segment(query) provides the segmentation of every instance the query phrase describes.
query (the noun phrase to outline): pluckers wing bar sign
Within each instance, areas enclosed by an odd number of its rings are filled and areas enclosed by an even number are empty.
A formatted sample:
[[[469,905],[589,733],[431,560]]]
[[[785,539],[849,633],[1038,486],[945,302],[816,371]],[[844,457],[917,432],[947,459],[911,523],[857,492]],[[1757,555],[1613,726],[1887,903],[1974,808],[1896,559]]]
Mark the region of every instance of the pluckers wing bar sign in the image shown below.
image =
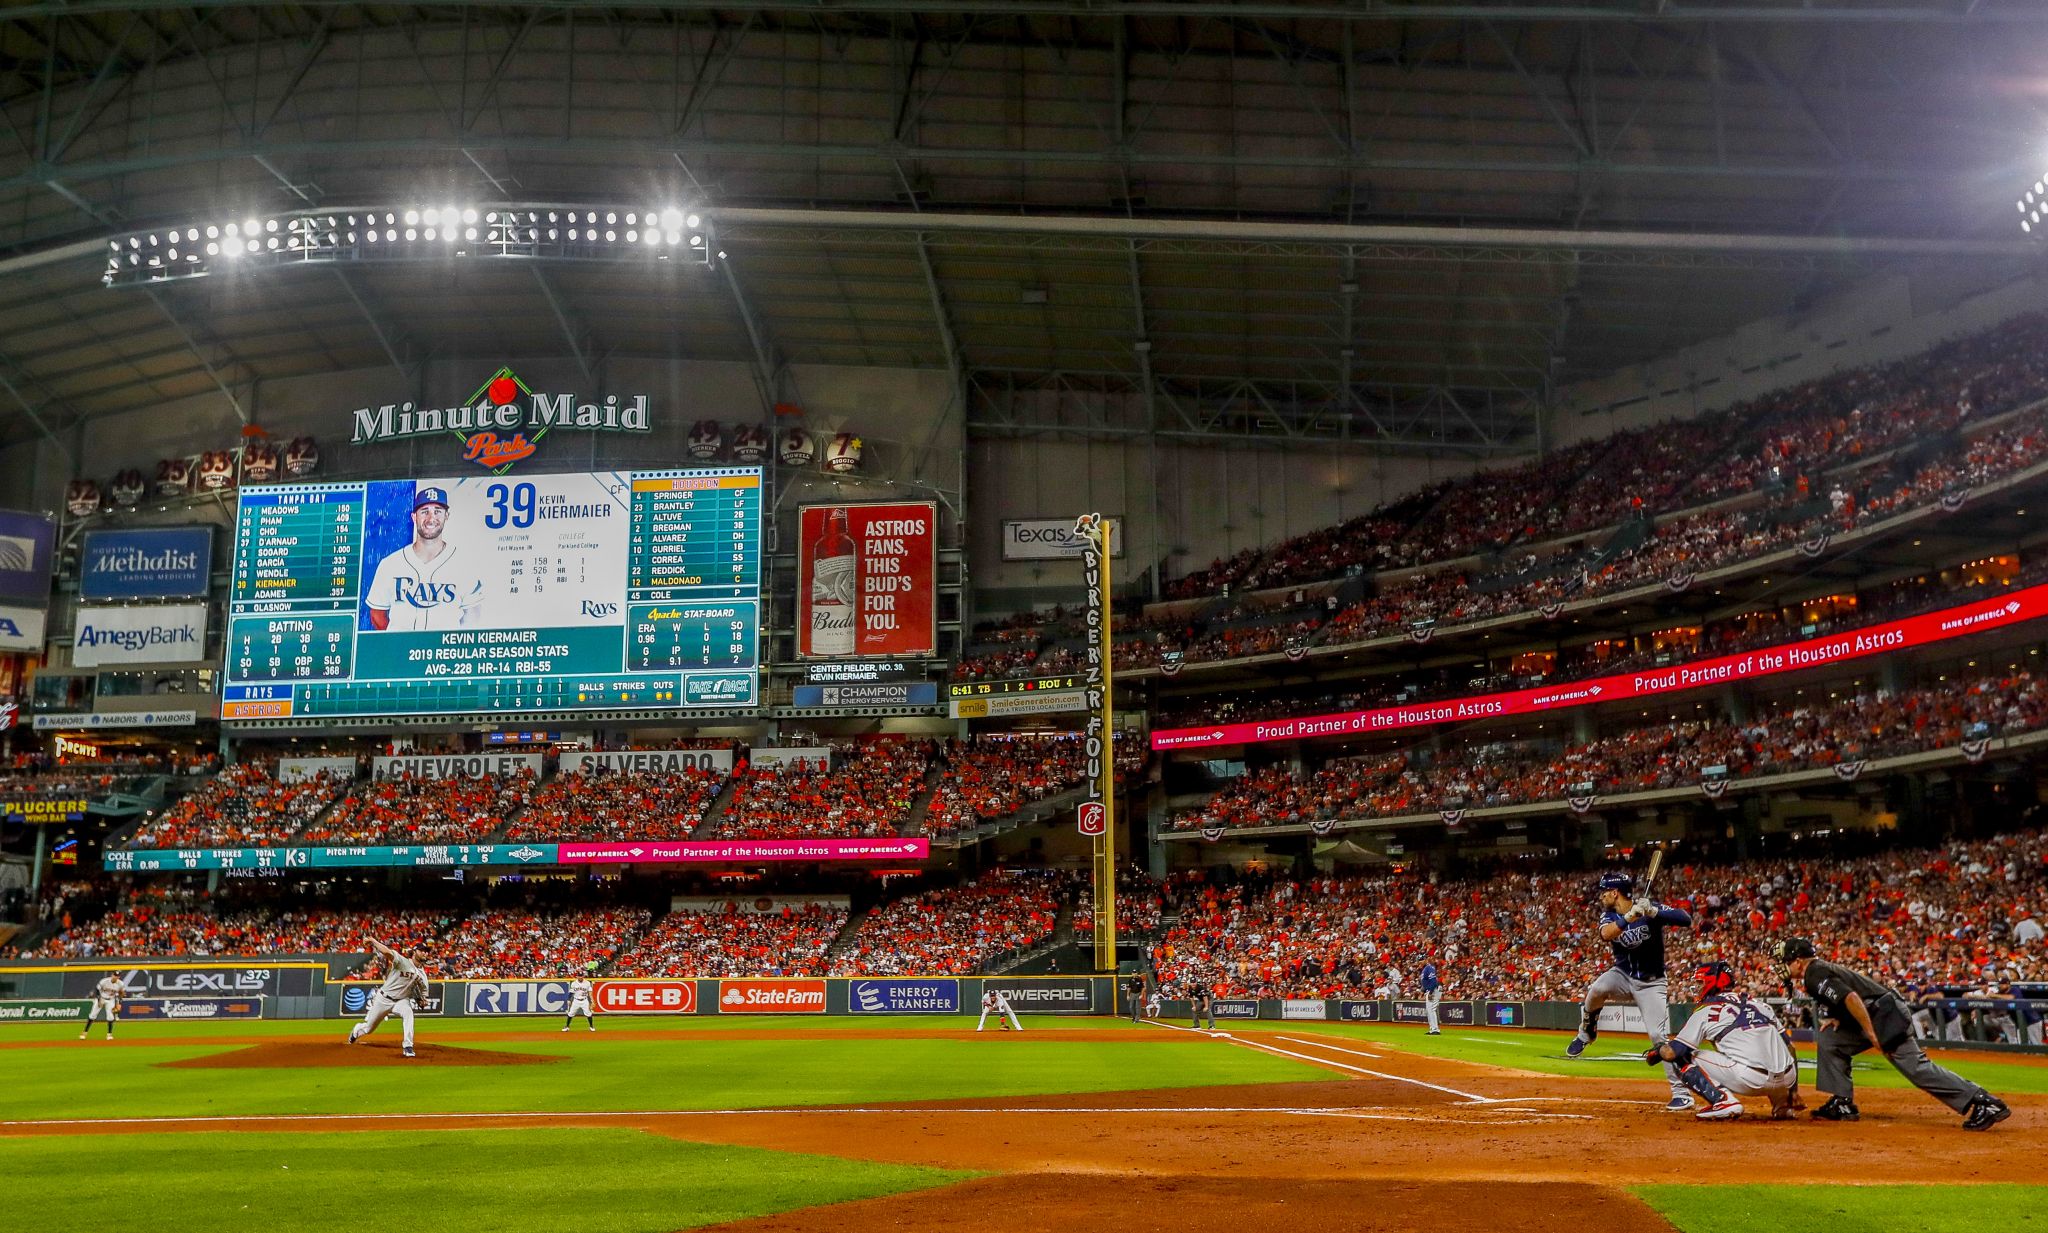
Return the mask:
[[[86,799],[75,797],[13,797],[0,799],[0,819],[14,820],[32,824],[44,824],[79,820],[83,818],[89,805]]]
[[[500,475],[536,453],[540,441],[555,429],[595,432],[648,433],[652,427],[647,395],[586,395],[575,392],[538,391],[531,388],[508,367],[502,367],[461,402],[447,407],[423,407],[409,401],[354,410],[351,443],[368,444],[449,435],[463,443],[461,458]]]

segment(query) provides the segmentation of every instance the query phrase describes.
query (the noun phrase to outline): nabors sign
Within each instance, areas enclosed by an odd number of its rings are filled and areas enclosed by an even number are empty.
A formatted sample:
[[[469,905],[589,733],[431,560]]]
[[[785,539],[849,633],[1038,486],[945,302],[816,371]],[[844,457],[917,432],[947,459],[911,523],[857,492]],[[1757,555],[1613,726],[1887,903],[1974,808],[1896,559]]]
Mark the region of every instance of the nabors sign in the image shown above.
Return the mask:
[[[410,401],[354,410],[351,443],[366,444],[451,434],[464,441],[463,458],[500,474],[535,454],[539,441],[553,429],[645,433],[652,429],[647,395],[589,397],[573,392],[548,392],[531,390],[510,368],[501,368],[461,403],[446,407],[422,407]]]

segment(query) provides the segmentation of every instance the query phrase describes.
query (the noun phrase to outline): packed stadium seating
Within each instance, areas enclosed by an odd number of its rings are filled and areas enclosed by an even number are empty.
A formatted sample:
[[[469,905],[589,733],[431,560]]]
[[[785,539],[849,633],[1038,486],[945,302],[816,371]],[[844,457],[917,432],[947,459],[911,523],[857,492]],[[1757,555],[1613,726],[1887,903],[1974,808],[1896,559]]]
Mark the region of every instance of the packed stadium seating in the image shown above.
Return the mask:
[[[714,828],[717,838],[782,839],[801,837],[873,837],[896,833],[925,789],[925,779],[935,750],[931,742],[885,739],[836,747],[830,771],[751,765],[737,767],[734,795]]]
[[[1004,957],[1051,940],[1068,886],[1065,877],[1029,872],[991,874],[963,886],[931,890],[897,899],[868,913],[836,957],[831,969],[837,975],[971,974]]]
[[[941,754],[941,774],[923,821],[923,832],[934,837],[952,834],[1006,817],[1031,803],[1079,786],[1085,773],[1084,750],[1076,734],[1047,736],[997,737],[983,736],[948,744]]]
[[[1594,875],[1506,872],[1483,878],[1439,883],[1419,875],[1323,876],[1300,881],[1213,881],[1184,873],[1168,885],[1169,910],[1177,919],[1152,951],[1162,984],[1175,997],[1202,983],[1222,996],[1417,996],[1417,973],[1426,958],[1440,963],[1449,997],[1576,1001],[1608,962],[1589,888]],[[2048,835],[2038,830],[1928,849],[1902,849],[1851,859],[1776,860],[1668,869],[1658,897],[1694,911],[1697,928],[1666,931],[1670,967],[1683,975],[1696,958],[1725,958],[1755,992],[1778,992],[1778,979],[1762,954],[1766,940],[1789,933],[1813,937],[1822,953],[1904,985],[1991,984],[2048,977],[2048,958],[2035,917],[2048,881]]]
[[[505,834],[508,840],[604,842],[634,839],[685,839],[699,825],[726,782],[723,774],[692,769],[674,772],[621,774],[598,770],[558,775],[544,784]]]
[[[1127,866],[1116,874],[1116,922],[1118,939],[1155,937],[1160,931],[1162,919],[1162,883],[1142,869]],[[1094,897],[1091,885],[1084,884],[1079,888],[1073,911],[1073,929],[1076,936],[1085,940],[1095,936]]]
[[[816,976],[825,974],[825,951],[846,926],[849,912],[844,904],[779,902],[768,911],[752,910],[736,902],[710,907],[676,909],[667,914],[611,965],[612,974],[658,977]]]
[[[1309,598],[1273,601],[1293,614],[1274,619],[1273,604],[1230,605],[1164,620],[1120,620],[1117,628],[1142,634],[1116,643],[1117,668],[1149,667],[1171,651],[1193,663],[1280,651],[1291,641],[1335,645],[1394,635],[1419,619],[1445,625],[1502,616],[1713,570],[1876,522],[2014,474],[2048,457],[2048,364],[2039,358],[2048,318],[2034,313],[1882,367],[1848,371],[1685,423],[1625,433],[1561,450],[1540,461],[1430,490],[1379,513],[1216,563],[1174,583],[1169,592],[1181,599],[1314,584],[1351,572],[1440,564],[1350,603]],[[1011,642],[994,655],[970,654],[955,673],[962,679],[1041,675],[1047,659],[1035,650],[1079,635],[1070,617],[1057,614],[978,628],[969,643]],[[1637,519],[1656,519],[1639,545],[1590,540],[1538,562],[1527,553],[1495,563],[1490,583],[1460,559]]]
[[[329,774],[291,782],[275,779],[274,763],[251,761],[235,763],[151,820],[143,822],[134,835],[132,846],[147,848],[173,848],[282,845],[332,804],[348,784],[347,777]]]
[[[307,844],[351,844],[472,843],[484,841],[533,800],[537,780],[529,771],[467,779],[436,780],[403,775],[356,784],[320,821],[305,828],[297,838]]]
[[[436,975],[454,978],[505,976],[540,977],[594,972],[628,949],[651,922],[652,912],[641,908],[572,909],[557,912],[495,907],[465,918],[449,933],[424,945],[414,957]]]
[[[1175,828],[1252,827],[1335,818],[1413,813],[1451,804],[1475,808],[1586,795],[1582,784],[1605,796],[1698,783],[1707,767],[1722,767],[1726,778],[1743,779],[1957,745],[1969,733],[2008,735],[2040,729],[2048,719],[2048,686],[2028,671],[2000,675],[1975,675],[1897,692],[1878,690],[1844,693],[1812,704],[1786,705],[1760,712],[1747,720],[1703,719],[1649,724],[1569,746],[1550,740],[1474,740],[1427,755],[1350,756],[1301,775],[1279,767],[1265,767],[1218,793],[1206,806],[1175,818]]]

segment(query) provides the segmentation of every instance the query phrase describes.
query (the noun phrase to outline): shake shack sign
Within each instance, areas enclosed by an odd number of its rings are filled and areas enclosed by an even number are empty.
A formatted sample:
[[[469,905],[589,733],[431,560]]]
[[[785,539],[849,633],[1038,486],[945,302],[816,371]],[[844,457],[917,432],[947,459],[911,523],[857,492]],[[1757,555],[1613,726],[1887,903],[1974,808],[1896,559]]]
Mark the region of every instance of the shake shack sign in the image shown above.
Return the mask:
[[[533,390],[508,367],[502,367],[463,400],[451,406],[426,407],[408,401],[353,410],[351,443],[370,444],[449,435],[461,442],[463,459],[500,474],[534,454],[541,440],[554,430],[647,433],[652,427],[647,394],[593,394]]]

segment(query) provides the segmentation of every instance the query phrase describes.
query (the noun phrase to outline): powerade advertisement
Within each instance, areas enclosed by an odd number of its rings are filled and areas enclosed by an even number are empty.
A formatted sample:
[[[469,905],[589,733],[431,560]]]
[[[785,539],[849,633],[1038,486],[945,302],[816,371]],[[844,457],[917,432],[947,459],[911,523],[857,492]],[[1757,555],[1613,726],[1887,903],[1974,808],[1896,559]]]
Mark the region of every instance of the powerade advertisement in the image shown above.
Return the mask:
[[[851,982],[848,989],[849,1009],[852,1013],[956,1013],[960,1007],[958,980],[862,979]]]
[[[79,591],[83,600],[185,599],[207,595],[212,554],[213,529],[206,526],[171,527],[89,531],[84,535],[80,558]]]

